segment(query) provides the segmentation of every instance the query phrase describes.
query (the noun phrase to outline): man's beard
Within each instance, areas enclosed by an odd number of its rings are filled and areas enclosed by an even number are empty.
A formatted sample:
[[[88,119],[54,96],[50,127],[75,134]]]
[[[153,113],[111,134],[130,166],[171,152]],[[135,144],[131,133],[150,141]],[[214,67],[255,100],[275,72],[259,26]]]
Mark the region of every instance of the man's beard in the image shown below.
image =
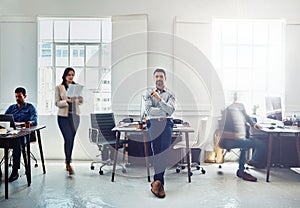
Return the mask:
[[[156,86],[160,86],[159,87],[163,86],[163,82],[158,80],[157,82],[156,80]]]

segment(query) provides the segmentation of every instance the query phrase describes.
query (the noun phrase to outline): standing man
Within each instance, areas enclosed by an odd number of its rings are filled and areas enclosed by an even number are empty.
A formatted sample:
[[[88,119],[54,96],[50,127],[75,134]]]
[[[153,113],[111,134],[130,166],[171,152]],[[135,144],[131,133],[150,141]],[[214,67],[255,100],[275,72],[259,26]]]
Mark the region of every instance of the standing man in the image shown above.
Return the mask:
[[[147,114],[147,124],[149,136],[151,140],[151,144],[154,157],[153,159],[154,173],[154,180],[151,184],[151,192],[159,198],[165,198],[164,185],[164,173],[167,166],[168,157],[167,150],[171,144],[173,124],[172,115],[175,110],[175,96],[170,90],[165,87],[166,77],[166,73],[164,69],[159,68],[154,71],[153,76],[155,83],[156,87],[150,91],[146,93],[145,109]]]
[[[15,94],[16,102],[18,103],[10,105],[6,111],[5,110],[5,114],[12,114],[14,118],[16,127],[17,126],[25,126],[26,121],[27,122],[32,126],[36,126],[37,124],[37,111],[35,107],[32,104],[25,102],[26,96],[26,91],[23,87],[19,87],[15,89]],[[18,173],[18,169],[20,169],[21,146],[21,144],[20,139],[16,140],[12,145],[13,153],[13,161],[12,172],[9,178],[9,182],[12,182],[18,179],[19,175]]]

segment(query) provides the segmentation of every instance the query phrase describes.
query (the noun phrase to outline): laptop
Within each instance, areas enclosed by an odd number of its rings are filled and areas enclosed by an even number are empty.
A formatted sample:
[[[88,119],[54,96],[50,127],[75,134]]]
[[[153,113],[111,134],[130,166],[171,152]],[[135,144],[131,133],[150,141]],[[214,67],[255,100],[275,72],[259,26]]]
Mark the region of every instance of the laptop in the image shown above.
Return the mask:
[[[0,121],[5,122],[10,122],[10,127],[14,129],[15,131],[16,127],[15,122],[14,123],[14,118],[12,114],[0,114]]]

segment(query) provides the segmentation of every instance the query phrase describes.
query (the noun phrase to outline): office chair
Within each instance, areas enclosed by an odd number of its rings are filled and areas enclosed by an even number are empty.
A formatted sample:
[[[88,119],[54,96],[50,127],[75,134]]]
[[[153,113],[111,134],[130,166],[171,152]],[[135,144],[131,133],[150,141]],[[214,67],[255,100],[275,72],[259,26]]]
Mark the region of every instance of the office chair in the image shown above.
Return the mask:
[[[215,148],[214,150],[216,154],[216,163],[220,164],[218,165],[219,169],[223,168],[221,164],[224,163],[224,159],[226,155],[230,153],[230,154],[235,156],[238,160],[240,156],[240,154],[241,148],[230,149],[223,147],[219,144],[221,137],[219,130],[216,130],[214,136]],[[250,128],[246,128],[247,133],[246,134],[246,138],[250,139],[249,138],[250,134],[249,129],[250,131]],[[248,169],[248,167],[245,168]],[[249,153],[249,151],[247,152]],[[249,158],[249,154],[248,155]]]
[[[113,151],[117,151],[113,148],[115,148],[116,140],[116,133],[112,131],[111,131],[115,126],[114,114],[112,113],[101,113],[99,114],[91,114],[91,128],[89,128],[89,138],[90,142],[97,145],[100,153],[101,154],[95,156],[100,158],[100,160],[98,161],[93,161],[90,166],[91,170],[94,170],[94,164],[98,163],[101,164],[99,171],[99,174],[102,175],[104,173],[102,169],[104,166],[113,164]],[[128,143],[128,141],[126,140],[120,140],[120,145],[118,149],[123,147],[123,145]],[[118,163],[118,165],[122,167],[122,172],[125,173],[126,169],[124,164]],[[123,158],[123,163],[124,161],[124,156]]]
[[[180,156],[181,160],[177,165],[176,169],[176,173],[180,173],[181,170],[185,169],[186,166],[187,168],[187,164],[183,159],[186,154],[192,154],[190,153],[194,150],[193,149],[200,151],[201,151],[200,147],[204,137],[205,137],[206,126],[207,120],[209,118],[202,118],[200,121],[198,129],[198,134],[197,139],[194,143],[189,145],[190,147],[190,149],[188,153],[185,152],[186,148],[186,144],[184,139],[173,146],[174,149],[180,149]],[[204,173],[205,175],[206,171],[203,167],[200,166],[200,161],[196,160],[194,161],[192,160],[190,164],[191,168],[196,168],[196,170],[200,170],[203,175]],[[193,175],[192,171],[191,173],[191,177]],[[194,157],[189,157],[192,158]]]

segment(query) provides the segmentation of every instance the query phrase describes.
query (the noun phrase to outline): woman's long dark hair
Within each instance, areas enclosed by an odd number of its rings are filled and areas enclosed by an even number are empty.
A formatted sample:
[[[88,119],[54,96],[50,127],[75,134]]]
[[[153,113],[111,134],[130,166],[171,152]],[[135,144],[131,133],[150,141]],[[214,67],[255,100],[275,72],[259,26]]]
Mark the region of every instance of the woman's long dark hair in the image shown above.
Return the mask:
[[[69,67],[67,67],[64,71],[62,78],[63,80],[61,84],[65,86],[65,89],[68,89],[67,80],[66,82],[66,77],[67,77],[69,72],[72,71],[74,72],[74,76],[75,74],[75,70],[73,68]],[[73,82],[72,80],[72,84],[75,84],[74,80]]]

